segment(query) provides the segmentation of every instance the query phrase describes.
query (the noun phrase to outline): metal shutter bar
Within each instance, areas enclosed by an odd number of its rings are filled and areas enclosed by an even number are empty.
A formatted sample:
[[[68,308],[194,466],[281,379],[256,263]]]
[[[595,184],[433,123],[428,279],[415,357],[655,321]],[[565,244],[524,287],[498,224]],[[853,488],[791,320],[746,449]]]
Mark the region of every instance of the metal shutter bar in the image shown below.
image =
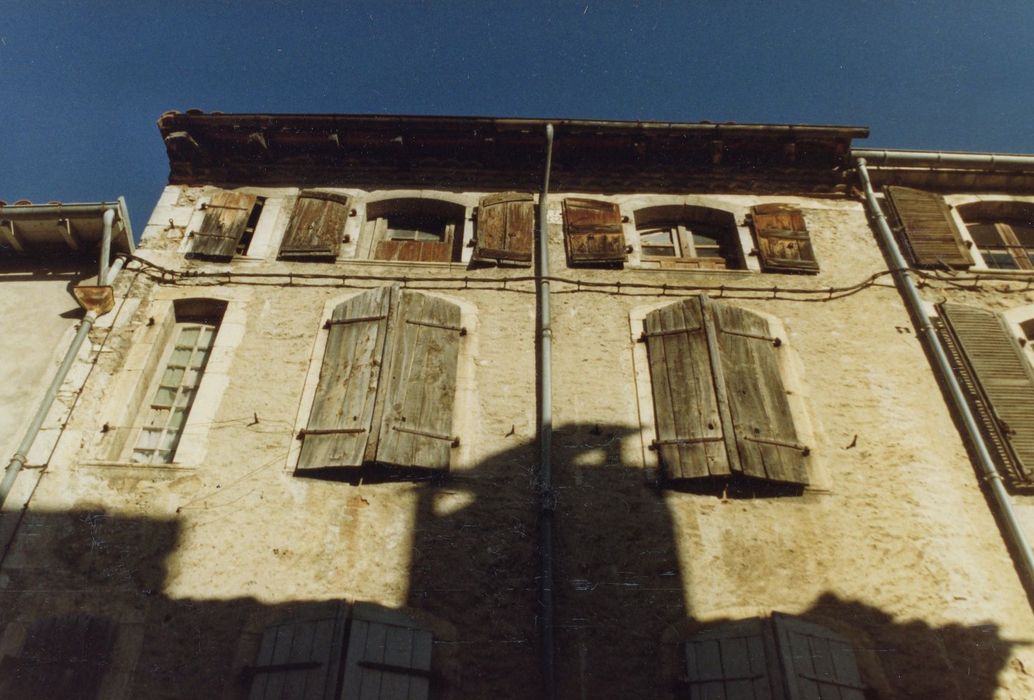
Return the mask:
[[[423,326],[458,332],[461,336],[465,336],[467,333],[466,327],[440,324],[422,320],[410,319],[406,319],[406,323]]]
[[[328,329],[336,325],[341,325],[365,322],[371,322],[385,319],[388,315],[379,315],[377,316],[368,316],[338,319],[328,319],[324,324],[323,328]]]

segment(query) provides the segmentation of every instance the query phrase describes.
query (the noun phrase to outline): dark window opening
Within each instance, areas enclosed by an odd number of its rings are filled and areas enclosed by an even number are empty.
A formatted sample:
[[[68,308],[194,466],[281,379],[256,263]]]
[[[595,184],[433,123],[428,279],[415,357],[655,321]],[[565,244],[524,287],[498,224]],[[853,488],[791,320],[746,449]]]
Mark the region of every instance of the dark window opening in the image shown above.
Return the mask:
[[[255,202],[250,212],[242,234],[236,245],[235,251],[235,255],[245,255],[251,242],[263,209],[266,198],[257,196]]]

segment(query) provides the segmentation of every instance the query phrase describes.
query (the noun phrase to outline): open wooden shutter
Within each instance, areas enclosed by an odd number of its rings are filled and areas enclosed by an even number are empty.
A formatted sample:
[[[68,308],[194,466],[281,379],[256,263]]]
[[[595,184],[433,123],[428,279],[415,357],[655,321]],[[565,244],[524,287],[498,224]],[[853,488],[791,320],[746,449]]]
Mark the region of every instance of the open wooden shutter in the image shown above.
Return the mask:
[[[301,471],[331,467],[361,467],[373,425],[374,408],[378,390],[393,288],[383,287],[359,295],[339,305],[329,321],[328,338],[319,380],[307,426],[302,434],[302,447],[297,469]]]
[[[42,619],[34,623],[29,631],[19,657],[5,657],[0,665],[0,697],[16,700],[35,700],[41,698],[98,698],[105,671],[110,665],[117,629],[112,620],[85,615],[72,615],[63,617]]]
[[[800,272],[817,273],[819,269],[801,210],[794,206],[776,203],[753,206],[751,218],[757,241],[760,262],[763,270],[773,272]]]
[[[730,474],[728,454],[723,438],[722,424],[699,299],[688,299],[647,313],[644,324],[653,396],[657,435],[655,445],[667,477],[674,479],[694,478]]]
[[[853,650],[848,640],[823,627],[796,619],[776,614],[773,618],[781,663],[784,671],[789,700],[809,700],[820,698],[836,698],[840,700],[865,700],[865,686],[862,682]]]
[[[337,257],[341,245],[343,232],[350,210],[350,199],[346,195],[316,191],[303,191],[298,199],[282,241],[278,256],[282,259],[333,259]]]
[[[345,605],[334,600],[317,606],[311,614],[297,617],[266,628],[263,633],[255,664],[244,671],[250,682],[249,700],[279,700],[284,697],[299,700],[338,700],[337,686],[344,649],[343,645],[347,610]]]
[[[505,260],[530,264],[532,260],[532,248],[535,220],[534,199],[532,195],[511,192],[486,196],[481,199],[478,210],[476,243],[473,256],[480,260]]]
[[[774,481],[807,484],[808,480],[805,459],[809,450],[799,442],[782,379],[777,355],[781,341],[775,339],[766,319],[740,308],[714,302],[713,306],[717,330],[717,341],[741,467],[745,475]]]
[[[351,624],[341,700],[426,700],[430,694],[432,643],[432,633],[419,625],[403,612],[360,603],[355,606]]]
[[[454,304],[438,298],[402,289],[391,347],[389,369],[385,382],[381,423],[376,451],[376,461],[388,465],[444,470],[448,468],[453,444],[452,418],[460,335],[465,332],[460,326],[460,308]]]
[[[771,634],[762,620],[754,619],[727,623],[698,633],[685,642],[686,677],[679,685],[682,691],[679,696],[687,699],[730,700],[780,700],[784,697],[779,681],[778,668],[772,668],[775,660],[774,646]]]
[[[919,267],[933,267],[942,264],[957,268],[964,268],[973,264],[972,256],[967,248],[943,198],[937,194],[903,187],[889,186],[884,190],[899,224],[913,263]]]
[[[256,196],[229,192],[220,192],[215,194],[205,208],[205,214],[200,230],[193,235],[189,255],[210,258],[229,259],[234,255],[238,243],[245,229],[252,210],[256,202]]]
[[[949,352],[954,355],[962,374],[961,378],[990,443],[994,446],[1006,471],[1004,475],[1014,487],[1029,488],[1034,485],[1034,377],[1028,362],[1013,336],[999,315],[987,310],[958,304],[944,303],[938,309],[951,330]]]
[[[622,219],[618,205],[613,203],[595,200],[575,198],[566,198],[564,202],[565,242],[569,262],[573,264],[586,263],[620,263],[626,259],[626,245],[623,232]]]

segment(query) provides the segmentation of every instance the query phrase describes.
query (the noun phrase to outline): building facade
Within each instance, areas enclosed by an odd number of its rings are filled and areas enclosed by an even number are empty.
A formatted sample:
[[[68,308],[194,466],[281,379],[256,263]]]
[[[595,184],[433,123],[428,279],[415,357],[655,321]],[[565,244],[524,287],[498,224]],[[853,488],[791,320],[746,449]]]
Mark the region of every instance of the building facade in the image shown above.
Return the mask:
[[[24,509],[4,511],[12,533],[0,570],[0,644],[9,696],[73,687],[94,697],[323,697],[1022,698],[1034,694],[1031,605],[1008,542],[887,262],[854,170],[851,142],[868,131],[852,127],[556,121],[545,207],[546,261],[534,252],[546,161],[546,121],[505,119],[191,114],[164,114],[158,123],[170,157],[170,182],[114,285],[116,306],[90,336],[97,353],[46,468],[35,473]],[[934,314],[954,319],[940,327],[993,443],[1024,528],[1034,527],[1024,494],[1023,388],[995,389],[993,374],[1002,362],[1025,379],[1033,359],[1015,338],[1026,332],[1029,188],[1022,177],[877,165],[872,170]],[[982,364],[980,343],[995,323],[1011,354]],[[543,328],[542,281],[547,281],[551,322]],[[551,468],[543,475],[543,429]]]

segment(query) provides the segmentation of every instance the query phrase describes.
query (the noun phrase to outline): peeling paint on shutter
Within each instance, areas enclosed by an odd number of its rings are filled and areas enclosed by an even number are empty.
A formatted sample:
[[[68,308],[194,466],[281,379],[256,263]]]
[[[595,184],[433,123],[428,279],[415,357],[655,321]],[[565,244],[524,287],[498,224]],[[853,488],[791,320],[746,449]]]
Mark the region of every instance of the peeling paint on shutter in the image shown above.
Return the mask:
[[[711,366],[700,301],[696,299],[688,299],[647,313],[644,325],[654,403],[657,436],[655,445],[667,478],[676,479],[695,478],[730,474],[730,469],[719,410],[718,398]]]
[[[958,304],[944,303],[939,306],[942,318],[947,321],[952,333],[952,344],[956,344],[964,357],[955,357],[963,373],[963,384],[969,394],[989,440],[998,450],[1006,470],[1004,475],[1013,487],[1030,488],[1034,482],[1034,374],[1015,339],[999,315],[987,310]]]
[[[934,267],[942,264],[956,268],[964,268],[973,264],[972,256],[967,248],[943,198],[937,194],[903,187],[887,186],[884,191],[899,224],[912,261],[917,267]]]
[[[564,210],[565,242],[569,262],[573,264],[596,263],[621,263],[627,259],[621,212],[617,204],[595,200],[575,198],[566,198],[563,203]]]
[[[763,317],[740,308],[714,302],[713,306],[718,334],[717,340],[741,466],[745,475],[774,481],[807,484],[808,480],[805,461],[808,450],[798,439],[779,367],[777,340]]]
[[[340,304],[334,311],[329,323],[328,338],[319,380],[307,426],[302,435],[303,442],[297,470],[361,466],[373,426],[374,408],[380,384],[382,359],[385,355],[388,319],[392,293],[398,293],[397,288],[383,287],[362,294]]]
[[[189,255],[197,257],[220,259],[230,259],[234,254],[238,243],[245,229],[251,212],[256,202],[257,196],[230,192],[220,192],[215,194],[205,208],[205,214],[200,230],[193,235]]]
[[[535,219],[534,199],[532,195],[511,192],[487,196],[481,199],[478,210],[476,241],[474,252],[474,257],[479,260],[504,260],[530,264],[532,260],[532,247]]]
[[[444,470],[448,468],[454,439],[452,432],[452,416],[461,328],[459,307],[442,299],[401,289],[383,396],[383,413],[376,449],[376,461],[386,465]]]
[[[823,627],[800,620],[776,614],[773,619],[779,650],[790,700],[809,700],[821,698],[836,698],[840,700],[865,700],[865,686],[862,682],[853,650],[848,640]]]
[[[346,195],[316,191],[303,191],[297,201],[289,223],[284,235],[278,255],[279,259],[335,259],[339,253],[343,232],[350,210],[350,199]]]
[[[726,623],[696,634],[685,642],[686,679],[679,684],[686,691],[679,697],[714,700],[782,700],[783,696],[777,669],[770,668],[774,659],[774,649],[771,634],[762,620],[754,619]]]
[[[810,238],[801,210],[797,207],[785,204],[765,204],[752,207],[751,221],[757,238],[759,258],[763,270],[771,272],[802,272],[817,273],[819,269]]]
[[[115,623],[109,619],[82,615],[42,619],[34,623],[29,630],[20,655],[16,657],[5,656],[0,666],[0,695],[4,698],[81,698],[85,699],[98,698],[104,675],[110,665],[117,629]]]
[[[250,682],[249,700],[278,700],[282,698],[291,698],[299,700],[338,700],[337,686],[344,649],[346,606],[338,601],[331,601],[317,605],[311,614],[297,617],[266,628],[263,633],[255,664],[244,671]]]
[[[355,608],[350,627],[342,700],[426,700],[430,695],[432,644],[432,633],[422,627],[403,612],[360,603]]]

